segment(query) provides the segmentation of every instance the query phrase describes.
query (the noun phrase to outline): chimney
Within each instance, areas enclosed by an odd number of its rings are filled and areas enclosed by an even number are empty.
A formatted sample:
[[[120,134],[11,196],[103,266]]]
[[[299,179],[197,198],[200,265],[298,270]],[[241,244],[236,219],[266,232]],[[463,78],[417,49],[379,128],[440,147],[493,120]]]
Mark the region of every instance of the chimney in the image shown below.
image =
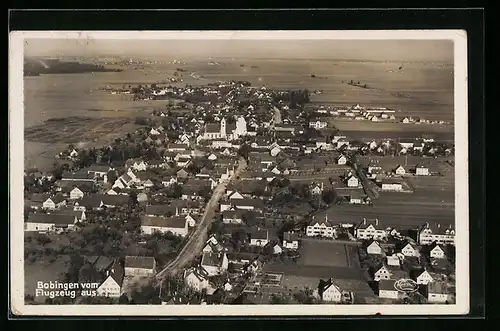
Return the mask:
[[[178,207],[176,207],[176,211],[175,216],[178,216],[179,214]]]
[[[363,218],[363,224],[366,225],[366,218]]]
[[[376,226],[378,226],[379,222],[377,218],[375,221]]]

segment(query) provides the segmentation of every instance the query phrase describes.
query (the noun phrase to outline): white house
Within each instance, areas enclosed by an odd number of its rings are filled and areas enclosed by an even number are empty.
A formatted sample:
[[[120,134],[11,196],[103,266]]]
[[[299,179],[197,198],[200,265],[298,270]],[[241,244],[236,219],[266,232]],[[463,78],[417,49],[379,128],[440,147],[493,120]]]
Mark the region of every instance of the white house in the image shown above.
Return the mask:
[[[70,192],[69,199],[74,200],[83,198],[84,194],[84,192],[80,189],[78,187],[74,187]]]
[[[97,294],[98,296],[114,298],[119,298],[121,294],[121,289],[123,282],[125,272],[123,266],[121,266],[118,260],[115,260],[111,266],[106,272],[106,277],[104,281],[100,284],[97,290]]]
[[[415,169],[415,175],[420,176],[427,176],[429,175],[429,171],[428,167],[427,167],[423,165],[417,165]]]
[[[379,243],[375,240],[374,240],[367,246],[366,250],[368,254],[373,255],[382,255],[386,252],[384,250]]]
[[[187,286],[193,289],[198,292],[202,292],[205,289],[210,296],[215,290],[209,281],[209,275],[207,271],[201,267],[195,267],[197,268],[192,268],[185,271],[184,276],[184,281]]]
[[[391,273],[388,268],[384,265],[382,265],[374,274],[374,281],[386,280],[391,279]]]
[[[290,232],[285,232],[283,235],[283,247],[287,249],[295,250],[298,249],[299,245],[299,241],[298,234],[292,231]]]
[[[416,278],[416,280],[417,284],[426,285],[427,285],[432,282],[435,281],[431,274],[431,273],[426,270],[425,270],[419,274]]]
[[[143,215],[141,218],[141,230],[146,234],[151,234],[155,232],[159,232],[164,233],[170,232],[175,235],[186,237],[188,234],[189,223],[185,216],[174,216],[170,217],[154,216]]]
[[[250,231],[250,245],[253,246],[258,246],[263,247],[267,245],[269,241],[269,234],[267,229],[262,229],[258,228]]]
[[[145,276],[154,276],[156,269],[156,262],[153,257],[137,256],[125,256],[125,277],[132,276],[130,277]]]
[[[328,217],[326,215],[324,221],[320,221],[314,220],[314,215],[312,220],[309,224],[306,229],[306,236],[313,237],[320,236],[322,237],[333,238],[334,234],[333,229],[333,225],[328,221]]]
[[[406,171],[404,167],[400,165],[398,165],[395,169],[394,171],[396,175],[400,175],[401,176],[406,174]]]
[[[361,240],[367,239],[380,240],[385,240],[387,237],[387,231],[380,226],[378,219],[370,221],[365,218],[355,227],[355,237]]]
[[[381,189],[385,191],[402,191],[403,189],[403,184],[401,180],[397,178],[387,178],[387,177],[383,179],[381,185]]]
[[[417,247],[414,245],[410,243],[408,243],[401,249],[401,253],[406,257],[420,257],[420,253]]]
[[[393,254],[393,255],[386,256],[386,261],[388,266],[396,267],[400,267],[401,263],[401,262],[397,254]]]
[[[270,151],[270,155],[274,157],[278,155],[281,151],[281,150],[278,146],[274,146]]]
[[[359,181],[357,177],[353,175],[351,175],[347,180],[347,186],[350,187],[359,187]]]
[[[66,199],[60,194],[58,194],[53,197],[48,198],[43,202],[42,207],[44,209],[53,210],[62,207],[66,205]]]
[[[347,157],[344,155],[340,155],[337,159],[337,164],[340,165],[345,165],[347,162]]]
[[[311,128],[318,129],[316,130],[322,129],[327,127],[328,123],[325,121],[315,120],[317,121],[310,121],[309,123],[309,127]]]
[[[324,281],[320,280],[320,283],[318,287],[318,293],[322,301],[329,302],[333,302],[338,303],[342,301],[342,298],[343,292],[338,285],[334,282],[332,278],[331,277],[328,281]]]
[[[217,159],[217,156],[213,153],[212,153],[208,156],[208,160],[213,161]]]
[[[228,259],[226,253],[219,253],[205,252],[202,257],[201,266],[206,271],[209,276],[212,276],[220,274],[227,270],[228,266]]]
[[[430,257],[433,258],[441,259],[446,258],[446,257],[445,253],[443,249],[440,245],[436,244],[430,251]]]
[[[379,287],[378,294],[380,298],[391,299],[398,299],[400,298],[402,294],[397,290],[396,289],[394,285],[395,285],[396,280],[388,279],[381,279],[379,282]]]
[[[27,219],[24,224],[24,230],[27,231],[45,232],[50,231],[70,230],[73,229],[75,224],[79,221],[77,216],[71,213],[65,214],[57,214],[35,213],[30,213]]]

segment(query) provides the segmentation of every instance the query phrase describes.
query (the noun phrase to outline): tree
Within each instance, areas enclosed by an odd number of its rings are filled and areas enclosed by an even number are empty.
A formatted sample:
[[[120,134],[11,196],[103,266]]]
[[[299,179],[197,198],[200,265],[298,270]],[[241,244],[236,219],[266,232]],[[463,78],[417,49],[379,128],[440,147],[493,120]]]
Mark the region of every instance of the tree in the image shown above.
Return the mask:
[[[335,190],[331,189],[327,190],[322,193],[322,198],[324,202],[328,205],[333,204],[337,199],[337,195]]]

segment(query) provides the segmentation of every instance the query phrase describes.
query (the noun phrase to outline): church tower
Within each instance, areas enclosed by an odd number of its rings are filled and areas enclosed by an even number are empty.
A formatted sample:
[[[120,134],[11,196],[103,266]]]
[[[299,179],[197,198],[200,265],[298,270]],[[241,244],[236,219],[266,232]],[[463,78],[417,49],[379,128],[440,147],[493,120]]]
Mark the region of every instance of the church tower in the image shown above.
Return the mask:
[[[221,138],[225,138],[226,136],[226,119],[224,118],[223,117],[220,123],[220,134]]]

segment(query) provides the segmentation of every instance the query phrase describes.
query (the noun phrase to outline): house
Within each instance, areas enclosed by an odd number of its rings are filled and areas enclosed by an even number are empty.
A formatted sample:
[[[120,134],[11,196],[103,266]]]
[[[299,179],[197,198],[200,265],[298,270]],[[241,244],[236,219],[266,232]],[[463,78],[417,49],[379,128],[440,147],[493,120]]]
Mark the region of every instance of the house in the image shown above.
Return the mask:
[[[188,235],[188,231],[189,223],[186,217],[180,216],[165,217],[159,216],[152,216],[142,215],[141,218],[141,229],[143,233],[148,234],[153,234],[154,232],[158,232],[165,233],[170,232],[175,235],[185,237]]]
[[[121,195],[96,194],[91,194],[93,195],[88,195],[84,196],[81,200],[77,200],[74,202],[74,206],[80,208],[92,208],[99,209],[104,207],[111,208],[120,206],[127,205],[129,201],[129,197],[126,195],[119,194]]]
[[[431,173],[429,173],[429,168],[423,165],[417,165],[415,169],[415,175],[420,176],[427,176]]]
[[[299,239],[298,234],[293,231],[288,231],[290,232],[285,232],[283,235],[283,247],[287,249],[295,250],[298,249],[299,245]]]
[[[226,210],[222,212],[222,220],[224,224],[241,224],[243,221],[243,216],[245,212],[244,210],[240,210],[236,209],[238,210]]]
[[[167,163],[164,160],[160,159],[154,159],[150,161],[147,163],[148,169],[165,169],[169,167]]]
[[[84,194],[84,192],[80,189],[78,187],[74,187],[70,192],[69,199],[73,200],[78,199],[79,199],[83,198]]]
[[[209,280],[209,274],[204,268],[200,267],[196,267],[188,269],[184,273],[184,281],[187,286],[193,289],[198,292],[203,292],[201,291],[206,290],[207,294],[209,295],[215,291]]]
[[[217,159],[217,156],[213,153],[211,153],[207,158],[209,159],[207,160],[213,161]]]
[[[399,299],[402,297],[402,293],[397,290],[396,290],[395,286],[396,280],[392,279],[381,279],[379,282],[378,291],[378,295],[380,298],[391,299]]]
[[[283,253],[283,249],[281,247],[277,242],[273,247],[273,254],[278,255]]]
[[[373,255],[384,255],[385,253],[385,251],[381,246],[376,240],[374,240],[367,246],[366,250],[368,254]]]
[[[267,245],[269,241],[269,234],[267,229],[263,229],[257,228],[258,229],[253,229],[249,232],[250,238],[250,245],[252,246],[256,246],[263,247]]]
[[[76,149],[73,149],[69,154],[70,157],[74,158],[78,156],[79,155]]]
[[[370,221],[365,218],[355,227],[355,234],[356,238],[362,240],[366,239],[381,240],[385,240],[388,234],[379,224],[378,218],[374,220]]]
[[[238,199],[244,199],[243,195],[237,191],[232,191],[229,195],[228,193],[228,198],[229,200]]]
[[[222,201],[220,204],[220,211],[222,212],[226,210],[230,210],[231,208],[236,209],[238,209],[253,210],[262,208],[263,204],[263,201],[259,199],[250,199],[247,198],[243,199],[235,199],[228,201]]]
[[[59,208],[66,205],[66,201],[65,197],[60,194],[56,194],[55,196],[48,198],[43,202],[42,207],[43,209],[47,209],[52,210]]]
[[[438,244],[448,244],[455,245],[455,230],[451,226],[447,227],[441,227],[440,224],[432,224],[427,222],[419,229],[418,234],[418,241],[421,245],[425,245],[432,244],[434,241]]]
[[[204,252],[202,258],[201,263],[201,267],[206,270],[209,276],[219,275],[228,269],[228,259],[226,253],[220,253]]]
[[[147,194],[143,192],[141,192],[137,194],[137,200],[139,203],[143,203],[148,201],[148,199],[149,199]]]
[[[398,178],[393,178],[387,177],[382,180],[381,185],[381,189],[385,191],[402,191],[403,189],[403,185],[402,180]]]
[[[340,165],[346,165],[347,161],[347,157],[344,155],[340,155],[337,159],[337,164]]]
[[[186,170],[182,169],[180,169],[177,173],[177,178],[186,178],[190,175],[189,174]]]
[[[324,221],[320,221],[314,220],[314,215],[312,220],[308,225],[306,229],[306,235],[309,236],[318,236],[330,238],[333,238],[334,235],[333,230],[333,225],[328,221],[328,217],[326,215]]]
[[[428,283],[427,288],[427,299],[429,303],[436,303],[441,304],[448,303],[452,301],[454,296],[454,292],[449,284],[445,282],[435,281],[437,282],[432,282]]]
[[[389,267],[399,267],[401,266],[401,262],[397,254],[393,254],[393,255],[386,256],[386,262]]]
[[[121,290],[123,282],[125,271],[123,267],[118,260],[115,260],[111,266],[106,272],[106,277],[104,281],[100,284],[96,291],[98,296],[115,298],[119,298],[121,294]]]
[[[353,175],[352,175],[347,178],[347,186],[350,187],[359,187],[359,181],[357,177]]]
[[[432,282],[439,280],[440,278],[437,273],[433,273],[427,270],[423,270],[416,278],[416,280],[417,284],[426,285],[427,285]]]
[[[391,279],[391,272],[387,265],[381,265],[374,273],[374,281],[379,281],[385,279],[385,280],[390,279]]]
[[[151,129],[149,132],[149,134],[153,136],[160,135],[161,132],[156,129],[152,128]]]
[[[217,253],[222,252],[223,248],[218,242],[208,241],[202,250],[203,253]]]
[[[168,187],[172,185],[177,183],[177,177],[173,176],[169,176],[162,179],[162,182],[161,182],[164,187]]]
[[[309,127],[312,128],[319,130],[327,127],[328,123],[325,121],[317,120],[315,121],[310,121],[309,123]]]
[[[87,173],[94,176],[97,176],[104,179],[104,182],[107,182],[107,178],[109,171],[115,170],[113,168],[108,165],[101,165],[93,164],[87,168]]]
[[[397,176],[398,175],[402,176],[406,174],[406,171],[403,166],[399,165],[395,168],[394,172]]]
[[[429,251],[430,258],[439,259],[445,259],[446,257],[446,255],[444,250],[439,244],[435,244],[435,243],[431,246],[430,253]]]
[[[402,120],[402,123],[406,124],[410,123],[410,119],[408,117],[404,117]]]
[[[130,168],[136,171],[146,171],[147,167],[148,167],[146,163],[142,160],[138,159],[131,159],[126,161],[126,168]]]
[[[414,147],[414,140],[410,139],[402,139],[399,141],[399,145],[403,148],[409,149]]]
[[[271,148],[270,153],[271,156],[275,157],[281,152],[281,148],[278,146],[273,146],[275,147]]]
[[[43,207],[43,203],[48,199],[48,196],[46,194],[42,194],[34,193],[29,200],[28,204],[29,206],[30,207],[34,209],[38,209]]]
[[[132,276],[153,276],[156,271],[156,262],[153,257],[139,256],[126,256],[125,259],[124,270],[125,277]]]
[[[37,213],[30,213],[27,219],[24,224],[24,230],[29,232],[33,231],[40,232],[47,232],[68,230],[72,230],[79,221],[78,217],[72,213],[59,214]]]
[[[407,243],[401,250],[401,254],[402,254],[406,257],[420,257],[420,253],[417,247],[411,243]]]
[[[342,301],[343,293],[343,292],[338,285],[334,282],[332,278],[331,278],[326,281],[322,280],[320,280],[318,288],[318,294],[322,301],[327,302],[333,302],[338,303]]]

